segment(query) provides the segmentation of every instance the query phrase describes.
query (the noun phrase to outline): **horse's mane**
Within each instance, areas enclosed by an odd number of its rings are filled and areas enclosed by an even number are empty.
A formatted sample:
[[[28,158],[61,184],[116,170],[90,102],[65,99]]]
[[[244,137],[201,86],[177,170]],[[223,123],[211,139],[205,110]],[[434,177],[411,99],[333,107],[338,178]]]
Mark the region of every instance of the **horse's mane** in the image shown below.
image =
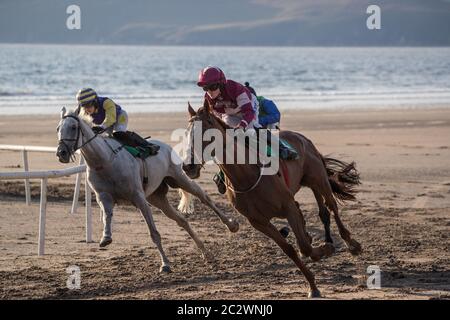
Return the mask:
[[[74,108],[76,109],[68,110],[65,114],[65,116],[72,116],[77,117],[90,127],[92,127],[91,126],[93,119],[90,115],[84,112],[83,112],[82,108],[81,110],[78,108]]]
[[[197,114],[201,115],[204,113],[205,113],[212,118],[218,122],[218,123],[224,130],[228,129],[232,128],[231,127],[227,125],[224,121],[213,114],[208,106],[203,106],[198,109]]]
[[[84,121],[88,124],[91,125],[93,120],[92,116],[91,116],[83,111],[84,110],[80,110],[79,113],[74,113],[76,114],[74,115],[78,115],[80,119]],[[74,111],[76,112],[76,110]]]

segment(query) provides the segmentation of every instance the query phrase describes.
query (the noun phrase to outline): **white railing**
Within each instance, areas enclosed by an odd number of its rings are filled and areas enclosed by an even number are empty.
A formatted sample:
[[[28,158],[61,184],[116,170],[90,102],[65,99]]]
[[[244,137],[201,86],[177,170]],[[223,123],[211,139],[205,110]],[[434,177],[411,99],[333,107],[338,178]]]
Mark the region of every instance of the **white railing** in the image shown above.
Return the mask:
[[[22,152],[22,158],[23,162],[24,172],[29,172],[28,156],[28,152],[56,153],[56,147],[38,146],[30,146],[12,145],[8,145],[0,144],[0,150],[11,151],[18,151]],[[74,192],[71,210],[70,213],[72,214],[76,213],[78,206],[78,200],[81,183],[81,176],[82,172],[79,172],[76,177]],[[25,186],[25,200],[27,205],[31,205],[31,189],[28,176],[24,178]],[[80,160],[79,165],[84,165],[84,159],[80,155]],[[81,153],[78,150],[77,153]]]
[[[78,199],[81,182],[81,174],[86,171],[86,165],[83,164],[83,158],[80,157],[80,166],[57,170],[35,171],[28,171],[28,166],[27,151],[42,152],[55,152],[57,148],[44,147],[12,146],[8,145],[0,145],[0,150],[22,151],[23,155],[25,172],[12,172],[0,173],[0,180],[6,180],[25,179],[27,191],[27,204],[31,203],[29,184],[29,179],[41,179],[41,188],[40,205],[39,224],[38,247],[38,256],[44,255],[45,245],[45,232],[46,218],[47,196],[47,179],[55,178],[77,174],[74,196],[71,213],[75,213],[78,203]],[[91,196],[91,190],[88,184],[86,176],[85,182],[86,224],[86,243],[92,242],[92,219]]]

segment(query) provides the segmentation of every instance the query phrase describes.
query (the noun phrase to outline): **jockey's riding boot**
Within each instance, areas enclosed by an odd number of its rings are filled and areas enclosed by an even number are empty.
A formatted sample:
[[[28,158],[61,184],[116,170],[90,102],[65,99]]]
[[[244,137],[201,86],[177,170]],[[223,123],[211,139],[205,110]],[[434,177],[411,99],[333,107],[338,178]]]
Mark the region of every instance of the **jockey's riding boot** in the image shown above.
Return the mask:
[[[116,131],[112,133],[113,136],[116,140],[125,145],[130,145],[131,142],[126,132],[120,131]]]
[[[220,171],[214,176],[213,180],[216,184],[218,188],[218,190],[220,194],[225,194],[226,191],[226,187],[224,181],[224,175],[222,171]]]
[[[135,132],[127,131],[127,134],[129,134],[131,138],[135,143],[138,146],[145,148],[149,150],[150,155],[155,155],[157,154],[159,149],[160,149],[160,146],[155,144],[151,143],[136,133]]]
[[[284,142],[283,140],[276,136],[272,134],[270,130],[267,130],[267,140],[268,146],[270,149],[272,139],[277,139],[279,143],[279,155],[281,159],[286,160],[295,160],[299,159],[299,155],[297,151]]]
[[[156,155],[158,151],[160,148],[160,146],[151,143],[146,140],[136,133],[131,131],[128,131],[124,132],[114,132],[114,137],[118,139],[121,143],[134,147],[140,147],[144,148],[148,150],[150,155]]]
[[[281,140],[280,139],[279,150],[280,154],[280,158],[284,160],[295,160],[299,159],[299,154],[294,150],[288,146]]]

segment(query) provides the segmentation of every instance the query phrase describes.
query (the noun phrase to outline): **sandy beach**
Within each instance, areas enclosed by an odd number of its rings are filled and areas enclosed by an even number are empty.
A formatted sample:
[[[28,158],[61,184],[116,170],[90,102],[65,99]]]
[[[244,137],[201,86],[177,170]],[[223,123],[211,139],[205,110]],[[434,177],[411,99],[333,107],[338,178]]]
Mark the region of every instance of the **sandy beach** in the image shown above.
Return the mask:
[[[59,299],[65,298],[212,299],[306,299],[307,283],[295,266],[274,243],[253,229],[227,202],[226,198],[218,194],[211,179],[217,167],[208,165],[198,182],[223,209],[241,221],[241,230],[235,234],[230,234],[213,213],[196,200],[194,213],[187,218],[216,258],[215,266],[205,264],[188,234],[155,209],[154,217],[173,268],[172,274],[158,274],[159,256],[151,241],[140,213],[132,207],[120,206],[114,212],[114,243],[103,251],[98,246],[102,228],[98,206],[94,207],[94,243],[85,244],[83,207],[74,215],[69,214],[74,177],[50,180],[47,219],[46,256],[37,257],[37,243],[39,200],[39,180],[33,180],[33,205],[25,206],[23,181],[0,181],[0,299],[33,298]],[[322,154],[328,154],[345,161],[355,161],[362,179],[357,202],[341,207],[341,216],[363,248],[363,253],[357,257],[350,255],[338,236],[336,225],[331,223],[337,250],[333,256],[318,262],[307,261],[325,298],[340,299],[417,299],[450,298],[450,114],[450,108],[430,106],[405,109],[287,111],[282,114],[282,128],[300,132],[312,140]],[[0,120],[0,144],[57,146],[56,130],[59,114],[52,116],[3,116]],[[187,127],[187,113],[130,114],[129,129],[175,145],[170,139],[172,130]],[[308,229],[317,244],[323,240],[323,230],[312,193],[308,188],[296,195],[305,215]],[[61,165],[53,154],[30,153],[30,170],[66,168],[75,164]],[[0,172],[23,171],[20,152],[0,151]],[[78,265],[82,273],[81,290],[66,289],[66,267]],[[366,285],[368,265],[378,265],[382,271],[381,290],[369,290]],[[176,205],[179,199],[177,191],[170,191],[170,201]],[[288,239],[295,244],[292,233]]]

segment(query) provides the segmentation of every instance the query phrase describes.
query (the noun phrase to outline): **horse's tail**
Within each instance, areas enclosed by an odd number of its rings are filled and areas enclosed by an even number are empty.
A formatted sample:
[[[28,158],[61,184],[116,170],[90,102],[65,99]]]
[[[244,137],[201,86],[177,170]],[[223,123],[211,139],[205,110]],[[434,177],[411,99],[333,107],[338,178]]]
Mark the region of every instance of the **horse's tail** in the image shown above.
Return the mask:
[[[186,214],[190,214],[194,212],[194,208],[192,200],[192,195],[184,190],[180,188],[178,190],[181,197],[178,207],[178,210],[183,213]]]
[[[355,162],[347,163],[346,162],[329,157],[321,157],[327,172],[329,182],[331,186],[333,194],[338,202],[342,203],[346,201],[355,201],[357,192],[358,192],[354,187],[360,184],[360,176],[355,166]]]

